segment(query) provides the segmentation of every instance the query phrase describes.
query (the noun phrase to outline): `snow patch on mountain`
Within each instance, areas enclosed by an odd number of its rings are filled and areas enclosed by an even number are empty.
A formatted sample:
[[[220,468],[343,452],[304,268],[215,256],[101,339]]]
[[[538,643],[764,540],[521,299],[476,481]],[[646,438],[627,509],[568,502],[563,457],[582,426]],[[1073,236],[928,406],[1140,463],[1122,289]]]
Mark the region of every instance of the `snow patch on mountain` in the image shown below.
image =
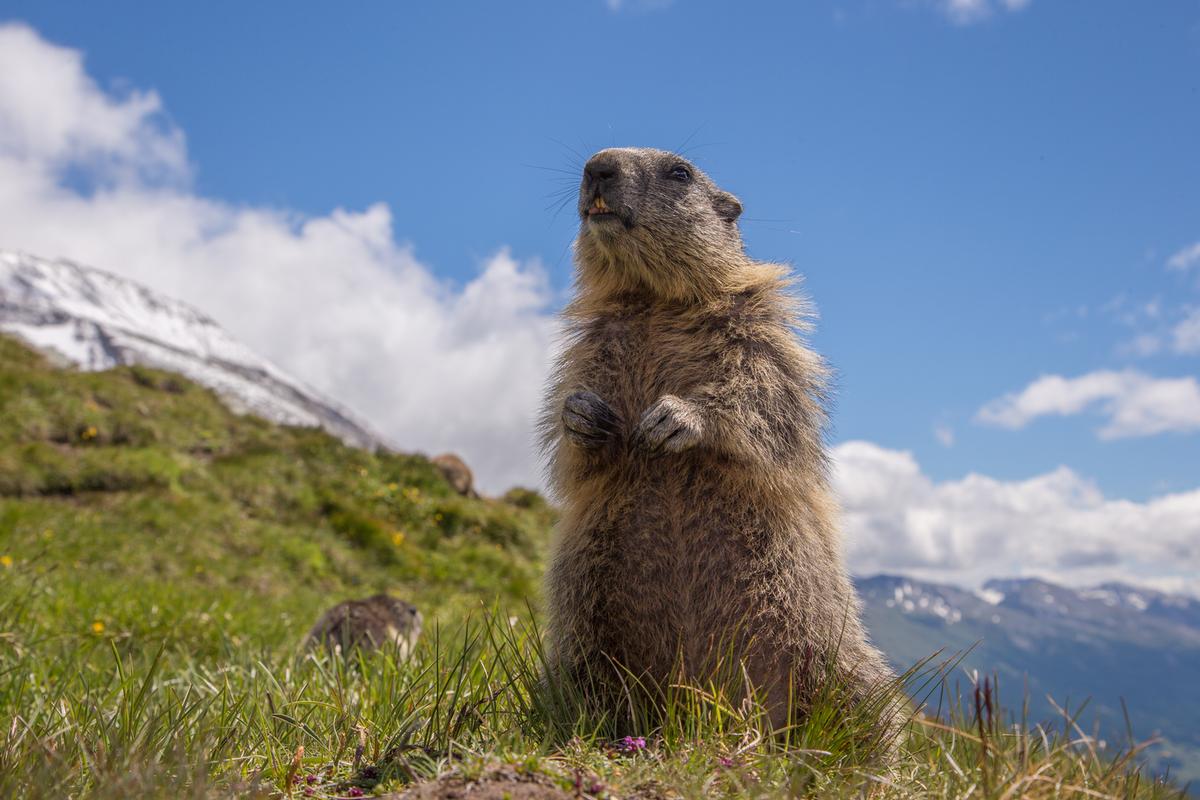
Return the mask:
[[[962,620],[962,612],[954,603],[952,599],[924,584],[902,578],[890,579],[886,576],[879,576],[878,580],[883,580],[887,584],[880,587],[879,596],[887,608],[895,608],[907,614],[915,613],[939,618],[947,624],[954,624]]]
[[[983,588],[975,590],[975,595],[982,600],[990,605],[998,605],[1003,601],[1005,597],[1004,593],[993,589]]]

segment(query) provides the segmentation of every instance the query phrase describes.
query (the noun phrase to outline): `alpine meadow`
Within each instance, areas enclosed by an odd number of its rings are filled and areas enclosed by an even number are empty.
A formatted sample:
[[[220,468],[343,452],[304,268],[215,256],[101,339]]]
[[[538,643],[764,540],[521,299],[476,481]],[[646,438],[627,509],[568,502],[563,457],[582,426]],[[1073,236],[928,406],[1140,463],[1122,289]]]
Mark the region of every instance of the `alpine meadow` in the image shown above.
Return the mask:
[[[1200,796],[1200,383],[1200,7],[1195,0],[815,0],[806,3],[687,0],[169,3],[0,0],[0,800],[348,800],[773,800],[1185,800]]]

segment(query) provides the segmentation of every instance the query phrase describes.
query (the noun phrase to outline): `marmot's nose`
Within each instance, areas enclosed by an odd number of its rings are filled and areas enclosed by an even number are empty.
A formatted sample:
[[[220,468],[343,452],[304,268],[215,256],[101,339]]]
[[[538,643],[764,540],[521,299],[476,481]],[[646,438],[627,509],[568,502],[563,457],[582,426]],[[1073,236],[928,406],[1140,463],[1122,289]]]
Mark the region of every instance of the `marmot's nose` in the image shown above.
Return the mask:
[[[599,154],[590,159],[584,168],[584,175],[591,183],[606,183],[611,181],[619,175],[619,164],[615,157],[605,154]]]

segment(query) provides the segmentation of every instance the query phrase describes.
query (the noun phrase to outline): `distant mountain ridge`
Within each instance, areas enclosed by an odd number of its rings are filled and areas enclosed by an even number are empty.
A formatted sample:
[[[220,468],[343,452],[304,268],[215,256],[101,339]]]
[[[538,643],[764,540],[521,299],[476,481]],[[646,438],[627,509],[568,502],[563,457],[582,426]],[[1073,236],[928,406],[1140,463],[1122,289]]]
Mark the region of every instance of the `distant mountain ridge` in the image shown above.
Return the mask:
[[[1113,583],[1078,590],[1035,579],[996,579],[975,591],[890,574],[856,579],[871,637],[900,671],[941,650],[946,657],[967,653],[949,683],[966,684],[966,671],[1000,678],[1002,705],[1020,710],[1027,690],[1031,720],[1062,724],[1061,715],[1048,698],[1075,711],[1085,699],[1089,704],[1079,723],[1082,729],[1114,743],[1125,739],[1124,700],[1136,740],[1159,736],[1165,741],[1148,752],[1149,759],[1181,780],[1200,785],[1200,599]]]
[[[100,370],[122,365],[138,364],[174,371],[214,390],[236,413],[251,413],[282,424],[323,428],[348,444],[373,450],[385,444],[383,437],[344,408],[280,369],[228,334],[210,317],[182,302],[157,293],[127,278],[64,260],[52,261],[21,253],[0,250],[0,331],[15,334],[40,350],[49,352],[85,370]]]
[[[1118,583],[1108,583],[1089,588],[1073,589],[1037,579],[995,579],[987,581],[980,590],[974,591],[892,575],[878,575],[859,580],[859,590],[866,602],[911,615],[935,619],[945,625],[989,626],[997,625],[1011,631],[1016,623],[1026,626],[1032,623],[1047,628],[1069,627],[1072,638],[1091,636],[1122,641],[1157,642],[1164,636],[1173,636],[1182,644],[1200,647],[1200,600],[1184,595],[1171,594]]]

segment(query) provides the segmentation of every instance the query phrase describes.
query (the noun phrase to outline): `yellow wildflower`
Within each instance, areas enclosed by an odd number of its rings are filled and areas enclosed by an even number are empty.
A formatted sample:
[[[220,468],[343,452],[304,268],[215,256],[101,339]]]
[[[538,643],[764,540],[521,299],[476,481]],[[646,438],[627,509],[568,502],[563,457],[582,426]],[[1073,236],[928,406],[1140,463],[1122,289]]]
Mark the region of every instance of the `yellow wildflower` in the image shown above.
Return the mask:
[[[398,546],[402,544],[405,538],[405,534],[400,531],[394,531],[392,534],[392,541],[394,545]]]
[[[6,568],[10,568],[13,564],[13,560],[12,556],[6,554],[0,557],[0,565]]]
[[[98,432],[95,426],[90,425],[82,431],[80,435],[81,438],[86,441],[93,439],[97,436]]]
[[[102,634],[105,630],[106,626],[103,622],[99,620],[95,620],[91,625],[91,629],[94,634]]]

